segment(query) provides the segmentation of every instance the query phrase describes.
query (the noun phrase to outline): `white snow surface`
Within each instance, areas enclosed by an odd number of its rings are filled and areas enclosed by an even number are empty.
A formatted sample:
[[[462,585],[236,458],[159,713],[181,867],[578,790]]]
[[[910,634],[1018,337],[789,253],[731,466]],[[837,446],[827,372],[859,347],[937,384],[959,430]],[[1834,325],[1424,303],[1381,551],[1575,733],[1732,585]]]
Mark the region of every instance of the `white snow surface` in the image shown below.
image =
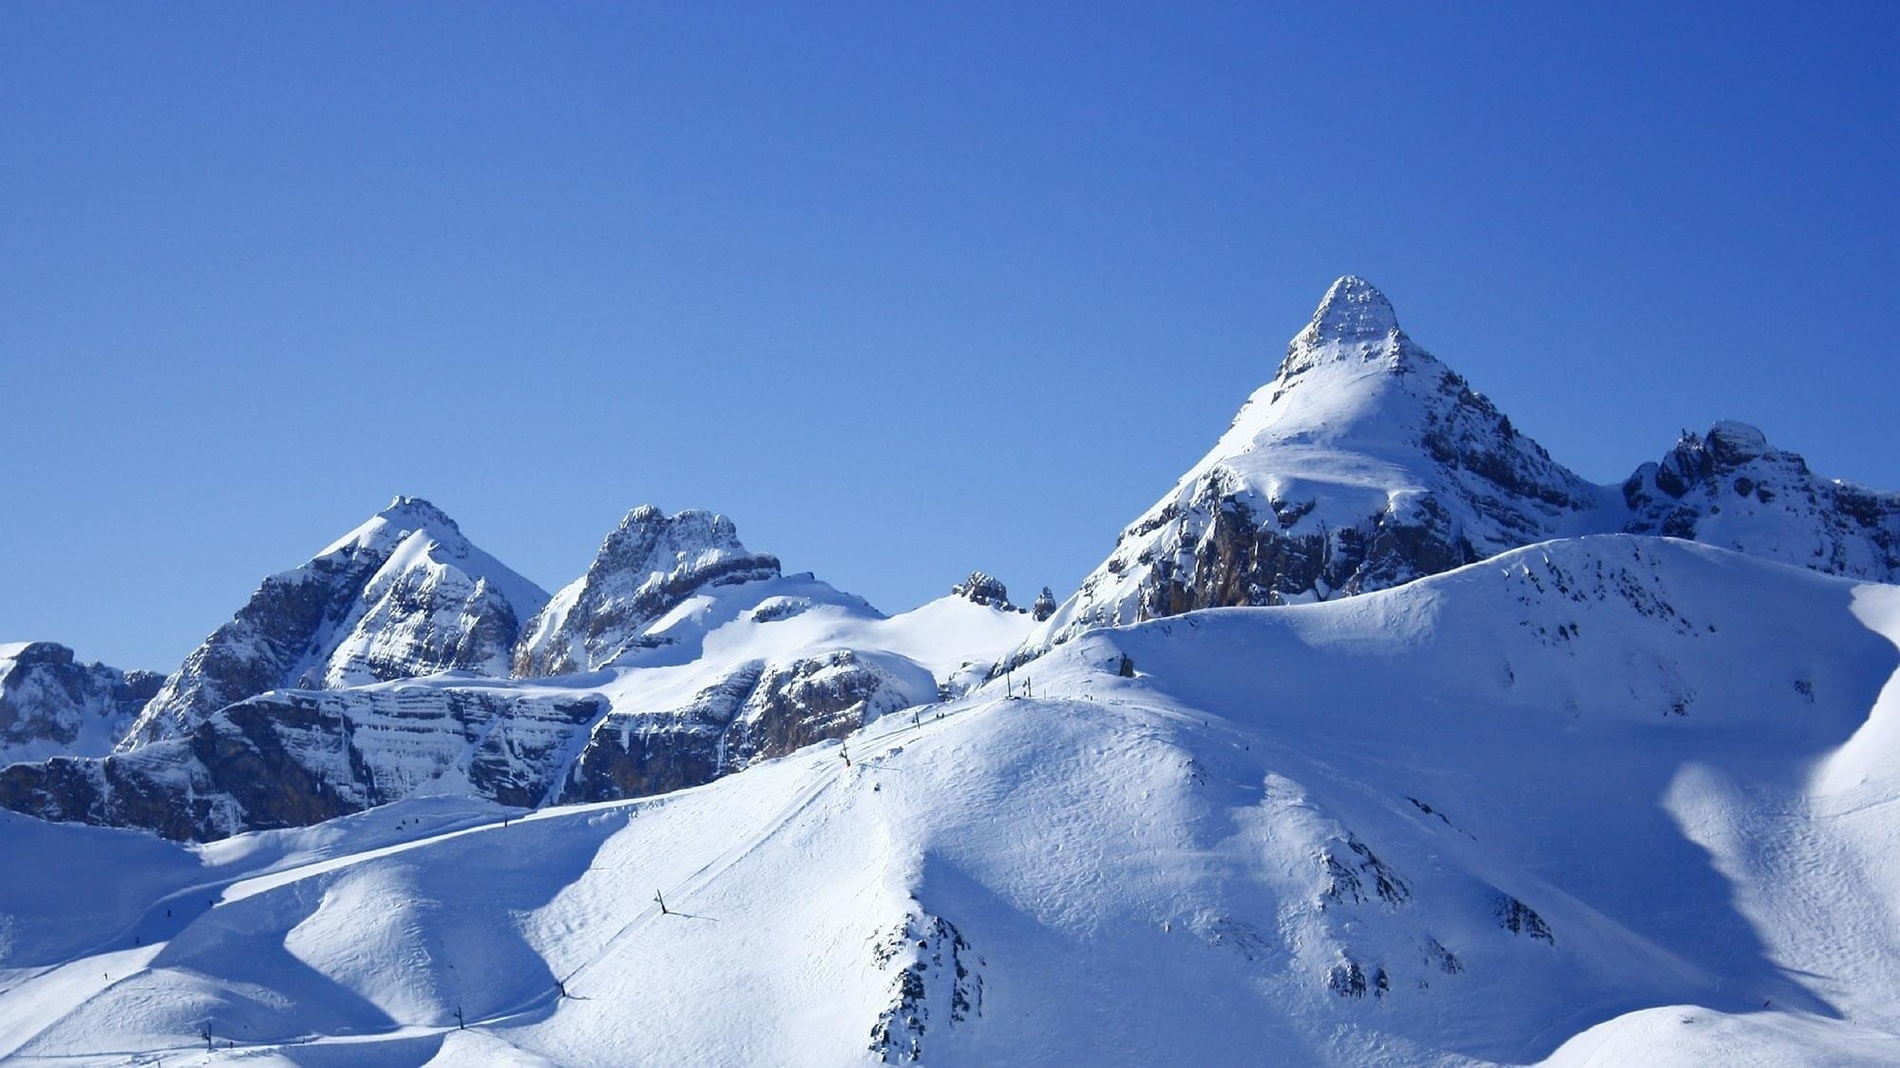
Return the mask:
[[[418,798],[302,830],[249,833],[204,847],[0,813],[0,1059],[22,1064],[859,1064],[917,1054],[925,1064],[1889,1064],[1900,1062],[1900,756],[1900,589],[1836,579],[1682,541],[1603,535],[1541,544],[1388,591],[1311,605],[1213,610],[1078,636],[1010,679],[951,700],[688,791],[524,814],[458,798]],[[692,608],[678,619],[707,657],[757,657],[796,628],[800,645],[838,635],[947,672],[957,661],[925,651],[946,628],[1001,642],[999,619],[942,602],[888,621],[826,603],[768,623]],[[598,686],[684,663],[610,672]]]

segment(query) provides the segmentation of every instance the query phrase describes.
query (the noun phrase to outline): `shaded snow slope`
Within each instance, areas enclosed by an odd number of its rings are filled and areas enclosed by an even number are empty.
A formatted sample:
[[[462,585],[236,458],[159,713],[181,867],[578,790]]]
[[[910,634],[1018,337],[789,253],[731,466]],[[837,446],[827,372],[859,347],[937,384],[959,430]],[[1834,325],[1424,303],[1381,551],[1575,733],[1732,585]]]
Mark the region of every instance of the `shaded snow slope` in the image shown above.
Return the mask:
[[[1622,531],[1690,538],[1829,573],[1890,582],[1900,578],[1900,497],[1815,478],[1798,455],[1769,447],[1759,430],[1720,422],[1705,436],[1685,437],[1661,464],[1645,464],[1620,487],[1591,485],[1555,461],[1481,394],[1402,332],[1387,297],[1361,278],[1344,277],[1331,286],[1308,325],[1293,338],[1275,377],[1251,396],[1217,444],[1160,499],[1122,532],[1111,554],[1011,660],[1019,663],[1092,627],[1139,622],[1208,607],[1299,603],[1384,589],[1553,537]]]
[[[548,597],[534,585],[470,543],[451,519],[425,500],[403,497],[299,567],[267,577],[242,608],[198,647],[145,708],[121,748],[188,735],[205,715],[238,701],[281,687],[335,688],[455,669],[504,676],[522,623],[540,609]]]
[[[97,662],[89,664],[77,661],[71,648],[51,642],[0,643],[0,766],[19,761],[41,760],[55,755],[100,756],[110,751],[131,725],[139,710],[157,692],[163,677],[147,671],[126,672]]]
[[[1895,699],[1900,589],[1853,583],[1678,541],[1608,535],[1539,545],[1393,590],[1323,604],[1193,613],[1071,641],[1033,665],[1035,700],[1005,700],[998,684],[691,790],[517,817],[452,799],[414,800],[302,830],[248,834],[205,847],[0,815],[0,845],[28,862],[0,893],[0,1052],[22,1063],[121,1063],[133,1055],[304,1064],[704,1064],[1009,1063],[1582,1064],[1883,1064],[1900,1056],[1900,946]],[[89,871],[110,875],[118,901],[69,914],[55,886]],[[784,623],[874,629],[899,621],[824,619],[817,608]],[[202,1026],[231,1049],[203,1055]]]

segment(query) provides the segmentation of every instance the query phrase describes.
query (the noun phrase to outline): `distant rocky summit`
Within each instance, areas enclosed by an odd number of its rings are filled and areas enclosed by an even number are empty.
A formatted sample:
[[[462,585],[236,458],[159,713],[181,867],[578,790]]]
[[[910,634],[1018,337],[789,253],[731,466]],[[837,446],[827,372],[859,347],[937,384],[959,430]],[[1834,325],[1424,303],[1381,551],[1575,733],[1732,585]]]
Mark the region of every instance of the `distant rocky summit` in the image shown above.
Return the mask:
[[[269,578],[237,618],[212,635],[157,697],[121,747],[50,749],[0,771],[0,807],[54,820],[146,828],[169,838],[207,840],[255,829],[306,825],[424,793],[457,793],[524,807],[640,796],[696,785],[850,731],[898,709],[931,702],[973,662],[987,664],[1023,637],[1029,623],[997,627],[993,608],[945,598],[932,618],[978,624],[973,648],[916,623],[888,620],[865,602],[804,574],[782,576],[776,558],[744,549],[730,520],[710,512],[635,508],[608,537],[587,573],[548,602],[514,648],[514,665],[541,678],[509,678],[503,653],[521,595],[501,601],[479,597],[500,565],[482,566],[476,581],[443,560],[481,560],[441,513],[406,498],[295,571]],[[131,701],[111,738],[117,737],[139,702]],[[241,695],[214,708],[212,695]]]
[[[1660,463],[1643,464],[1622,486],[1622,496],[1631,514],[1625,531],[1691,539],[1827,573],[1890,583],[1900,581],[1900,493],[1881,492],[1813,475],[1802,456],[1773,448],[1760,430],[1739,422],[1719,422],[1704,435],[1686,434]]]
[[[768,554],[750,552],[740,543],[733,523],[723,515],[691,509],[669,517],[651,504],[631,510],[604,542],[585,574],[556,593],[526,629],[512,660],[513,674],[527,679],[598,669],[643,640],[642,629],[702,589],[778,577],[780,561]]]
[[[0,643],[0,765],[61,755],[103,756],[122,738],[141,708],[157,693],[164,676],[148,671],[124,671],[99,663],[80,663],[71,648],[52,642]]]

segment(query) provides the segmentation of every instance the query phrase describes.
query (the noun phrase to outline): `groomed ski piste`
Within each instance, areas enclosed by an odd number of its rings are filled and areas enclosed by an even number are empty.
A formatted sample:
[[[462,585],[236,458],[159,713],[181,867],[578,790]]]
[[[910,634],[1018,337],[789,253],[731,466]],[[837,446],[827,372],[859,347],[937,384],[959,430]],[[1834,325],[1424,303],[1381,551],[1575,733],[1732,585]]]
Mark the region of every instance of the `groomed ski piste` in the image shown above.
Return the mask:
[[[0,813],[0,1059],[21,1065],[193,1064],[324,1065],[923,1064],[1842,1065],[1900,1063],[1900,849],[1900,587],[1832,578],[1683,541],[1615,535],[1546,542],[1381,593],[1309,605],[1211,610],[1083,635],[953,701],[888,713],[858,732],[672,795],[527,812],[459,798],[417,798],[303,829],[249,833],[203,846]]]

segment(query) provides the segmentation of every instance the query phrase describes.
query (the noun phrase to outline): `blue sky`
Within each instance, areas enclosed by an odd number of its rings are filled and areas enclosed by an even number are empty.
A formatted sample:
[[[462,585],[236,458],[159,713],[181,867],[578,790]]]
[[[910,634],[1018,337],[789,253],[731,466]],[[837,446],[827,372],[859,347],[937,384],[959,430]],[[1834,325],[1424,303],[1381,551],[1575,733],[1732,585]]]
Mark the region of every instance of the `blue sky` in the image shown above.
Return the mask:
[[[1611,482],[1717,417],[1752,421],[1828,475],[1900,489],[1896,274],[1900,165],[1899,6],[1883,5],[1523,6],[1334,5],[1297,13],[1260,5],[14,5],[0,6],[0,517],[0,640],[51,638],[120,665],[170,669],[269,572],[294,565],[400,492],[434,499],[480,544],[551,590],[579,574],[619,515],[639,502],[725,511],[749,544],[897,611],[984,567],[1027,596],[1045,582],[1065,595],[1136,515],[1213,442],[1337,274],[1364,274],[1392,296],[1405,327],[1576,471]]]

